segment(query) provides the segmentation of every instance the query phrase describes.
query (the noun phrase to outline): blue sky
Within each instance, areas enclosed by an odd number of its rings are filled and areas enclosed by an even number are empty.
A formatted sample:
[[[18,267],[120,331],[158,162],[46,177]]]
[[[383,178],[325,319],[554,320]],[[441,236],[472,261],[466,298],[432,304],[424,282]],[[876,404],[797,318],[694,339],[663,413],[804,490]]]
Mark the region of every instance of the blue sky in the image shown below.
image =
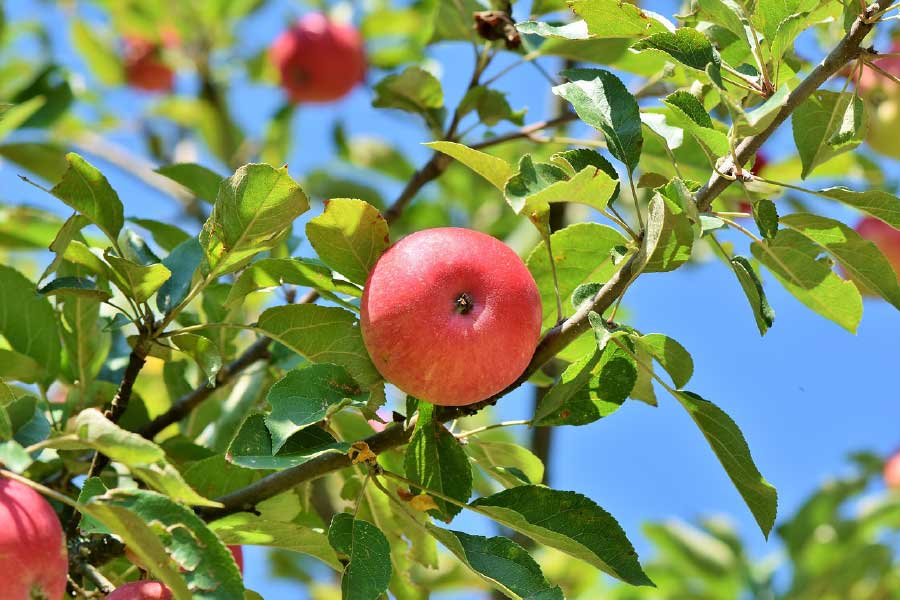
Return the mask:
[[[663,332],[680,341],[692,354],[697,369],[689,388],[722,407],[742,428],[761,472],[778,488],[780,515],[790,514],[811,490],[847,467],[844,458],[849,451],[865,448],[884,453],[900,444],[900,403],[897,344],[900,339],[900,317],[886,302],[866,300],[861,329],[855,337],[806,309],[767,275],[764,283],[777,316],[775,326],[761,339],[736,279],[721,263],[713,262],[681,269],[678,273],[642,276],[628,293],[626,304],[634,326],[646,332]],[[584,493],[616,516],[644,557],[652,552],[639,527],[646,520],[716,514],[729,516],[757,556],[777,550],[777,543],[767,543],[702,436],[679,405],[659,389],[660,407],[655,408],[631,401],[610,418],[584,427],[558,429],[552,467],[554,487]],[[414,162],[421,165],[428,153],[418,143],[430,140],[412,117],[371,109],[369,89],[360,88],[344,101],[328,106],[302,107],[291,127],[297,143],[288,165],[298,179],[313,167],[327,167],[332,162],[331,125],[339,117],[351,132],[376,134],[408,150]],[[265,121],[283,102],[280,91],[235,79],[230,99],[244,128],[259,133]],[[551,103],[547,82],[535,69],[525,66],[500,79],[499,88],[510,93],[512,107],[529,106],[528,123],[544,118]],[[57,59],[81,73],[86,69],[69,49],[65,15],[41,3],[23,0],[6,4],[9,20],[38,19],[51,29]],[[126,213],[173,219],[179,212],[173,202],[98,161],[126,204]],[[270,7],[243,25],[239,46],[249,54],[268,45],[290,18],[306,10],[296,2],[272,2]],[[437,47],[432,55],[442,66],[441,76],[449,106],[456,102],[470,73],[471,50],[455,43]],[[247,549],[247,585],[267,598],[306,596],[296,585],[270,580],[262,549]],[[0,163],[0,202],[33,204],[57,209],[53,199],[18,180],[14,166]],[[503,419],[528,418],[532,392],[521,388],[500,403],[498,412]],[[151,99],[126,89],[105,94],[114,108],[134,117]],[[787,126],[768,148],[778,158],[794,152]],[[135,136],[123,131],[115,140],[138,153],[143,152]],[[817,198],[815,206],[853,222],[855,217]],[[465,515],[453,526],[474,531],[485,524]],[[188,73],[178,80],[179,91],[190,93],[196,84]],[[671,16],[671,3],[649,2],[646,7]],[[806,40],[800,49],[812,57],[816,49]],[[542,63],[552,74],[558,67],[549,59]],[[384,195],[389,199],[397,190],[387,186]],[[382,75],[371,73],[370,83]]]

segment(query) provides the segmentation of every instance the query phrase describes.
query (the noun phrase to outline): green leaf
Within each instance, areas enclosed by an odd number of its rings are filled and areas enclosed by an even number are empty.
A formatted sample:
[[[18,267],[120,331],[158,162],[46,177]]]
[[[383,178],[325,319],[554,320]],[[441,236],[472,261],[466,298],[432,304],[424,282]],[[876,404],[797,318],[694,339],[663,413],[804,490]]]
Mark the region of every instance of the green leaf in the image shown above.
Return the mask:
[[[508,538],[502,537],[484,537],[436,527],[429,523],[425,525],[431,534],[446,547],[467,567],[486,582],[510,598],[527,600],[563,600],[564,596],[559,587],[552,586],[544,577],[540,567],[524,548]]]
[[[108,492],[109,488],[105,485],[100,477],[92,477],[85,480],[82,486],[77,499],[78,503],[82,505],[87,504],[89,500],[96,496],[101,496]],[[87,514],[82,515],[79,527],[82,533],[87,534],[97,533],[98,534],[111,534],[112,532],[100,522]]]
[[[160,258],[156,255],[143,238],[130,228],[124,228],[118,237],[119,248],[122,253],[122,257],[139,265],[146,266],[161,262]]]
[[[669,30],[663,21],[662,17],[631,4],[614,0],[572,0],[569,4],[570,8],[585,21],[591,35],[602,38],[640,38]]]
[[[546,38],[569,40],[587,40],[592,38],[588,31],[587,24],[584,20],[579,20],[560,25],[556,25],[544,22],[532,21],[528,21],[516,24],[519,32],[528,35],[534,35]]]
[[[838,260],[852,279],[866,289],[878,294],[900,310],[900,285],[890,263],[874,243],[861,237],[856,231],[841,222],[817,215],[802,213],[796,213],[782,217],[781,222],[801,234]]]
[[[15,307],[15,310],[0,310],[0,332],[12,349],[30,358],[41,367],[43,377],[52,377],[59,371],[61,347],[55,313],[49,301],[36,292],[34,284],[11,267],[0,265],[0,307]]]
[[[730,153],[730,145],[727,134],[715,129],[712,121],[705,108],[696,97],[685,91],[680,91],[672,94],[663,101],[669,108],[669,118],[670,124],[680,128],[689,133],[701,144],[716,156],[724,156]]]
[[[737,277],[753,312],[756,323],[761,335],[765,334],[770,327],[774,324],[775,314],[768,301],[758,274],[748,259],[742,256],[735,256],[729,259],[729,264]]]
[[[777,209],[774,202],[764,198],[760,198],[752,205],[752,214],[758,228],[763,238],[768,239],[772,239],[777,235],[778,227],[778,216]]]
[[[286,168],[276,169],[266,164],[248,164],[239,168],[233,176],[223,181],[218,193],[212,213],[204,226],[199,238],[205,254],[204,270],[211,279],[239,269],[254,255],[274,247],[290,231],[293,220],[309,208],[308,199],[300,187],[289,175]]]
[[[0,465],[16,473],[24,473],[34,462],[32,458],[22,445],[11,439],[0,444]],[[0,407],[0,411],[4,411]]]
[[[156,170],[157,173],[178,183],[190,190],[199,198],[210,203],[215,202],[220,186],[225,178],[210,169],[194,163],[180,163],[161,167]]]
[[[657,50],[664,52],[682,64],[696,70],[707,73],[713,82],[720,88],[724,87],[721,76],[721,58],[708,39],[700,32],[690,27],[680,28],[673,32],[664,32],[656,33],[637,42],[632,48],[639,51],[649,49]]]
[[[89,220],[76,212],[65,221],[56,234],[49,246],[49,250],[55,253],[53,260],[45,269],[38,281],[42,281],[52,273],[58,269],[64,258],[67,249],[69,245],[75,238],[80,236],[81,230],[89,224]]]
[[[684,347],[675,340],[663,334],[653,333],[633,338],[635,342],[653,357],[667,372],[671,378],[676,388],[682,388],[688,383],[693,373],[694,367],[692,357]]]
[[[102,331],[102,322],[100,318],[100,298],[82,295],[77,294],[62,294],[62,318],[59,322],[64,351],[62,366],[62,371],[65,376],[83,390],[92,382],[103,368],[112,343],[111,336]],[[103,293],[107,298],[109,294]]]
[[[69,153],[65,156],[68,167],[62,178],[49,192],[94,223],[115,244],[124,221],[122,204],[117,194],[102,173],[77,154]]]
[[[312,305],[288,305],[267,309],[259,318],[257,328],[284,345],[313,362],[322,363],[332,363],[344,367],[356,381],[368,388],[382,379],[372,363],[365,348],[356,318],[353,314],[341,308]]]
[[[639,261],[645,272],[663,272],[675,270],[690,259],[694,237],[693,227],[684,208],[668,197],[660,193],[655,193],[648,206],[646,232],[640,251],[642,255]]]
[[[391,578],[392,570],[390,559],[390,546],[384,535],[377,527],[366,521],[356,519],[348,513],[338,513],[333,517],[328,533],[328,541],[337,552],[348,557],[349,562],[343,573],[341,584],[343,600],[377,600],[387,589]]]
[[[38,111],[45,105],[47,100],[45,96],[39,95],[12,106],[7,105],[7,108],[0,115],[0,141],[24,124]]]
[[[490,496],[476,499],[471,506],[501,524],[542,544],[556,549],[590,564],[610,575],[633,585],[653,585],[639,564],[636,552],[622,529],[613,517],[590,499],[578,493],[558,490],[532,485],[513,488]]]
[[[134,217],[129,217],[127,220],[149,231],[156,243],[166,251],[171,252],[178,246],[192,237],[180,228],[170,224],[154,220]]]
[[[25,395],[18,398],[6,406],[14,432],[13,440],[25,447],[47,440],[51,433],[51,426],[42,409],[38,407],[37,399],[32,396]],[[0,365],[6,361],[0,357]]]
[[[469,89],[461,101],[457,110],[460,118],[476,110],[481,123],[488,126],[493,126],[503,121],[508,121],[521,127],[524,122],[525,109],[517,111],[512,110],[506,98],[506,94],[499,91],[480,86],[476,86]]]
[[[271,387],[268,393],[267,401],[273,410],[266,417],[266,425],[271,434],[272,440],[273,452],[277,453],[291,436],[301,430],[320,421],[350,402],[361,405],[365,405],[367,395],[342,367],[332,364],[322,363],[311,365],[289,372]]]
[[[770,125],[780,112],[787,101],[792,90],[788,82],[781,82],[774,94],[763,103],[748,113],[741,112],[735,117],[734,128],[737,136],[744,137],[757,134],[765,130]]]
[[[227,545],[254,545],[284,549],[305,554],[318,559],[337,571],[343,568],[336,555],[334,550],[329,544],[326,534],[318,530],[293,523],[269,520],[249,513],[236,513],[210,523],[208,527]]]
[[[165,453],[159,446],[135,433],[124,430],[108,419],[98,409],[90,408],[81,411],[76,418],[74,428],[78,441],[69,441],[61,437],[49,446],[62,449],[91,448],[128,467],[136,477],[151,487],[165,493],[174,500],[192,505],[205,506],[221,506],[218,503],[205,499],[194,491],[183,479],[179,472],[165,460]]]
[[[223,358],[215,342],[205,337],[190,333],[186,333],[173,336],[169,338],[172,344],[195,361],[206,378],[209,385],[215,384],[217,374],[223,365]]]
[[[542,483],[544,476],[544,465],[538,457],[520,444],[482,440],[475,436],[468,438],[464,448],[477,465],[483,468],[487,474],[506,487],[514,487],[522,484],[524,480],[513,474],[514,470],[524,475],[526,479],[523,483]]]
[[[98,81],[109,86],[121,85],[124,80],[124,69],[118,52],[98,36],[93,29],[80,19],[73,19],[70,33],[72,43],[81,55]]]
[[[745,36],[745,24],[746,20],[743,9],[735,0],[699,0],[698,3],[700,14],[704,19],[723,27],[742,40]]]
[[[579,223],[567,227],[552,234],[550,238],[556,264],[560,295],[565,309],[576,289],[583,283],[605,281],[619,269],[613,261],[613,252],[617,247],[624,246],[627,242],[626,238],[614,228],[594,223]],[[543,326],[549,328],[556,324],[556,298],[553,283],[550,262],[545,242],[540,242],[526,259],[526,265],[537,283],[541,296],[544,317]]]
[[[390,244],[388,225],[376,208],[361,200],[341,198],[327,201],[322,214],[310,220],[306,227],[307,237],[321,259],[333,269],[357,284],[364,284],[370,271],[380,256]]]
[[[168,586],[176,600],[231,600],[244,597],[242,578],[231,553],[225,545],[192,510],[159,493],[141,490],[118,489],[93,498],[79,509],[82,513],[96,519],[122,539],[126,545],[149,570],[153,577]]]
[[[632,356],[617,344],[605,344],[568,366],[557,383],[546,393],[536,411],[533,421],[537,426],[584,425],[610,415],[618,409],[631,393],[637,380],[637,367]]]
[[[423,144],[426,146],[450,156],[480,175],[499,190],[503,191],[507,181],[514,173],[512,167],[503,159],[468,147],[459,143],[444,141],[436,141]]]
[[[225,306],[231,308],[240,305],[249,294],[260,289],[277,287],[287,284],[314,288],[330,299],[334,299],[335,293],[359,297],[362,291],[356,286],[342,280],[335,280],[330,269],[316,260],[303,258],[267,258],[256,261],[244,269],[229,291]]]
[[[59,234],[59,230],[64,223],[54,213],[33,207],[21,205],[14,206],[0,206],[0,247],[15,250],[43,250],[48,248]],[[47,275],[43,275],[38,281],[42,280]],[[76,215],[77,220],[84,218]]]
[[[108,249],[103,255],[109,265],[113,282],[124,294],[139,303],[147,301],[171,276],[171,271],[162,264],[155,264],[147,266],[143,266],[115,255]]]
[[[520,160],[518,172],[507,181],[504,193],[507,200],[516,213],[526,215],[541,231],[545,231],[551,203],[568,202],[584,204],[603,212],[608,203],[618,191],[619,187],[618,177],[612,177],[604,169],[594,164],[587,164],[570,178],[564,169],[554,164],[542,163],[534,164],[529,154]],[[556,157],[558,161],[572,168],[564,157]]]
[[[797,232],[790,230],[780,230],[774,239],[763,243],[755,242],[751,244],[751,251],[754,257],[770,270],[792,295],[815,312],[831,320],[851,332],[855,332],[862,315],[862,302],[859,292],[852,282],[843,280],[833,271],[828,261],[819,260],[820,247]]]
[[[185,299],[190,291],[194,276],[203,259],[203,250],[197,238],[188,238],[173,249],[167,257],[162,261],[162,265],[170,271],[171,275],[158,289],[156,301],[157,309],[164,314],[168,314],[172,309],[180,305]]]
[[[12,423],[5,407],[6,402],[0,399],[0,440],[6,441],[12,439],[13,432]],[[4,382],[0,381],[0,386],[7,387]]]
[[[25,143],[9,143],[0,145],[0,156],[24,168],[49,182],[57,182],[63,177],[68,167],[65,151],[62,147],[47,143]]]
[[[44,296],[58,296],[79,297],[103,301],[108,299],[112,296],[109,292],[97,288],[95,283],[89,279],[77,277],[60,277],[48,283],[37,291]]]
[[[42,365],[29,356],[18,352],[5,349],[0,349],[0,377],[26,383],[36,383],[45,379],[47,375]]]
[[[350,444],[343,442],[336,442],[335,438],[320,428],[312,427],[301,430],[288,439],[277,454],[273,452],[271,435],[265,424],[265,416],[259,412],[247,417],[231,444],[228,452],[232,457],[232,461],[237,465],[251,469],[283,469],[299,465],[326,454],[346,454],[350,448]]]
[[[404,465],[407,477],[425,488],[425,494],[430,488],[462,503],[467,502],[472,492],[472,473],[470,464],[464,450],[455,436],[446,429],[434,416],[434,406],[425,402],[420,402],[418,420],[412,437],[406,449]],[[449,522],[462,508],[439,498],[433,498],[440,510],[429,512]]]
[[[634,97],[627,89],[620,79],[608,71],[596,69],[571,69],[562,73],[570,82],[552,88],[553,93],[563,98],[572,104],[581,120],[604,134],[610,152],[633,172],[639,161],[643,142],[639,107]]]
[[[883,221],[896,229],[900,229],[900,198],[882,190],[870,190],[861,192],[848,189],[844,187],[833,187],[813,192],[817,195],[836,200],[870,215]]]
[[[767,40],[774,38],[778,27],[787,19],[795,14],[813,10],[819,4],[814,0],[759,0],[753,13],[752,20],[754,24]]]
[[[430,129],[438,131],[442,128],[445,115],[443,91],[439,80],[432,74],[419,67],[413,66],[406,68],[403,72],[385,77],[374,86],[375,97],[372,103],[373,107],[397,109],[422,116]]]
[[[824,90],[819,90],[814,93],[793,112],[792,121],[794,138],[802,163],[801,178],[806,179],[817,166],[844,152],[854,149],[864,141],[866,125],[862,117],[863,107],[851,105],[863,103],[860,98],[851,93],[841,93]],[[845,118],[848,112],[852,115],[848,124]]]
[[[767,537],[774,523],[777,510],[777,491],[762,476],[753,461],[746,440],[738,427],[730,417],[714,404],[691,392],[678,390],[675,395],[691,416],[705,437],[754,516],[763,533]]]

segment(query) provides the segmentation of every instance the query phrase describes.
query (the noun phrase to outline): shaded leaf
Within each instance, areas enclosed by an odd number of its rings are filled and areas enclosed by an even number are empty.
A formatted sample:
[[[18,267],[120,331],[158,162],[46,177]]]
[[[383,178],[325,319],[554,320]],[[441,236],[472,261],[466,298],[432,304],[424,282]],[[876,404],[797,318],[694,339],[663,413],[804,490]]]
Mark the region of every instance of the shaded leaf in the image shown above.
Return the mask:
[[[376,600],[386,591],[391,578],[392,570],[390,559],[390,546],[384,535],[376,526],[360,519],[356,519],[348,513],[338,513],[333,517],[328,533],[328,541],[337,552],[348,557],[349,561],[344,571],[341,582],[342,596],[343,600]]]
[[[561,491],[539,486],[520,486],[486,497],[477,499],[470,505],[503,525],[536,541],[584,561],[609,574],[633,585],[654,585],[642,570],[632,545],[619,525],[613,517],[590,499],[575,492]]]
[[[306,227],[306,232],[310,243],[324,262],[351,281],[360,284],[364,284],[370,271],[379,257],[390,244],[388,225],[376,208],[361,200],[341,198],[327,201],[322,214],[310,220]]]

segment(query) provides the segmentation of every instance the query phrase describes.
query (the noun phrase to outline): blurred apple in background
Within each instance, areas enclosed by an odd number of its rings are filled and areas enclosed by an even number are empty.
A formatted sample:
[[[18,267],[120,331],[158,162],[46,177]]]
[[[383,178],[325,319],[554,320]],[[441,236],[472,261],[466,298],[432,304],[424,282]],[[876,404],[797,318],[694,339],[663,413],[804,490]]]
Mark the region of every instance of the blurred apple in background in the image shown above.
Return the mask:
[[[277,38],[270,51],[270,59],[280,74],[281,84],[293,102],[332,102],[345,96],[358,84],[363,81],[366,70],[366,60],[363,40],[354,27],[337,22],[320,13],[310,13],[303,16],[296,25]]]
[[[162,48],[158,43],[138,37],[132,36],[124,38],[124,65],[126,81],[131,87],[150,92],[170,92],[174,86],[174,71],[162,60]]]

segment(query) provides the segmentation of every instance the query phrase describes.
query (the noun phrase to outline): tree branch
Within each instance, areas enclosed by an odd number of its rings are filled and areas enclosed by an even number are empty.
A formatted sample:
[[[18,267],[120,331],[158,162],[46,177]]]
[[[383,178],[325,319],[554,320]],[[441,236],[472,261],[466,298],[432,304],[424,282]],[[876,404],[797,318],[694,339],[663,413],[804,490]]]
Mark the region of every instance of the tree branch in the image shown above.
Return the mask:
[[[641,270],[636,253],[605,283],[589,303],[583,304],[572,317],[548,331],[538,345],[528,366],[519,378],[502,391],[483,401],[465,407],[438,407],[436,417],[443,422],[476,413],[525,383],[533,374],[590,327],[588,316],[590,312],[604,313],[624,292]],[[352,465],[347,455],[329,454],[313,459],[306,463],[269,475],[249,486],[216,499],[223,504],[222,508],[199,508],[198,513],[205,518],[214,519],[236,512],[252,509],[258,502],[288,490],[295,486]],[[773,124],[757,135],[746,139],[739,145],[738,160],[747,161],[787,118],[813,91],[860,53],[860,45],[872,26],[858,17],[847,35],[819,66],[792,93]],[[364,440],[376,454],[407,443],[412,432],[399,425],[394,425]],[[728,179],[714,176],[698,195],[698,204],[708,207],[730,183]],[[868,8],[870,15],[879,9],[875,3]],[[512,138],[496,138],[487,142],[498,143]]]
[[[747,164],[762,146],[788,118],[794,110],[810,97],[821,85],[838,72],[848,63],[858,57],[862,51],[861,44],[875,24],[867,22],[868,18],[878,12],[880,6],[875,2],[867,8],[866,19],[857,18],[852,25],[849,32],[815,69],[806,77],[790,95],[774,119],[765,130],[754,136],[747,137],[740,142],[735,150],[735,154],[740,165]],[[734,181],[715,171],[707,184],[699,190],[696,199],[700,212],[709,210],[713,201]],[[719,171],[727,174],[735,170],[732,159],[728,156]]]

